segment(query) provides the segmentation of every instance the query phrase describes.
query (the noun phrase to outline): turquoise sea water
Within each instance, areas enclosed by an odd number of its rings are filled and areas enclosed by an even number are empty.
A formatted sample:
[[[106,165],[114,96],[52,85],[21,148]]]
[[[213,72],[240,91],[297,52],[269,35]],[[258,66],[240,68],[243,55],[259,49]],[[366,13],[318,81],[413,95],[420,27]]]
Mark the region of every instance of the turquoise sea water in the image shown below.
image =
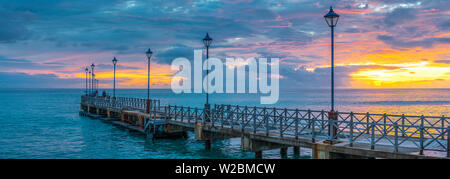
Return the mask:
[[[84,93],[84,89],[0,89],[0,158],[254,158],[254,153],[242,152],[240,148],[240,139],[231,139],[214,141],[212,151],[204,151],[204,142],[196,141],[191,132],[188,139],[161,139],[153,142],[146,140],[145,136],[101,121],[78,116],[80,96]],[[336,91],[336,109],[340,111],[347,111],[379,113],[421,115],[450,115],[450,89],[364,89],[342,89]],[[296,90],[294,91],[281,91],[279,104],[269,106],[319,110],[329,110],[329,90]],[[162,104],[200,106],[204,105],[204,94],[174,94],[169,90],[151,90],[151,98],[160,98]],[[210,98],[212,104],[232,104],[258,106],[260,97],[254,94],[248,95],[212,94]],[[116,96],[137,97],[146,97],[146,90],[119,89]],[[278,149],[270,151],[263,151],[264,158],[280,158]],[[300,158],[308,158],[311,154],[310,150],[302,149]],[[288,158],[295,158],[290,147]]]

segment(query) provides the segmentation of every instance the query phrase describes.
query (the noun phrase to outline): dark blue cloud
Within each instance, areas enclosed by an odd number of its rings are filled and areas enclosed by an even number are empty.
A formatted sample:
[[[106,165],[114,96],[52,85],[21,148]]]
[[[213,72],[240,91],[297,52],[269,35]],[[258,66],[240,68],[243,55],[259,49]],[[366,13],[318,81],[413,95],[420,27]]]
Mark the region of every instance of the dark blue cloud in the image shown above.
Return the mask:
[[[450,43],[450,38],[425,38],[421,40],[401,40],[396,38],[392,36],[386,35],[380,35],[376,37],[385,43],[390,45],[394,47],[406,48],[415,47],[419,47],[417,46],[428,48],[432,47],[434,44],[441,43],[447,44]]]
[[[438,60],[434,62],[440,63],[443,63],[450,64],[450,60]]]
[[[189,60],[193,60],[194,54],[194,48],[183,45],[178,45],[173,48],[167,50],[160,53],[156,54],[155,58],[151,58],[153,59],[151,60],[161,64],[171,64],[171,62],[175,59],[179,57],[183,57],[189,59]]]
[[[416,16],[416,11],[415,9],[405,8],[398,8],[393,11],[389,13],[385,16],[384,21],[389,28],[398,24],[402,24],[408,22],[412,22],[415,20]]]
[[[34,14],[32,12],[24,10],[15,10],[15,11],[5,8],[0,4],[0,23],[2,27],[1,29],[0,27],[0,43],[11,43],[15,42],[19,40],[23,40],[27,39],[31,37],[32,33],[25,24],[29,22],[34,18]]]
[[[67,88],[81,88],[83,83],[83,79],[62,79],[53,74],[43,74],[31,75],[24,73],[16,73],[0,72],[0,87],[3,88],[62,88],[60,87]]]
[[[0,71],[9,71],[13,69],[16,70],[20,69],[31,70],[44,70],[53,69],[57,68],[64,67],[64,64],[58,63],[45,63],[47,64],[41,63],[37,63],[29,60],[21,59],[8,59],[0,56]]]

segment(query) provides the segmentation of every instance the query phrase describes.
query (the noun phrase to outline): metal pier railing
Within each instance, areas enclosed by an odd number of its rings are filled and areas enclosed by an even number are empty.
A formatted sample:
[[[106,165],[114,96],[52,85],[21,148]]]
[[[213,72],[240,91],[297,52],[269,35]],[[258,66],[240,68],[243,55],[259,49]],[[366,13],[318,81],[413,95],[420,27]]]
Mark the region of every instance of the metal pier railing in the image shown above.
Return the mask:
[[[149,104],[150,112],[152,115],[167,119],[179,121],[187,123],[205,123],[217,127],[239,130],[243,133],[254,134],[264,134],[268,136],[300,138],[307,138],[313,141],[318,140],[327,140],[339,142],[347,142],[352,146],[360,144],[370,145],[371,150],[378,146],[391,147],[393,152],[398,152],[400,148],[409,148],[418,150],[419,154],[423,154],[424,150],[437,151],[446,151],[449,156],[450,124],[449,117],[441,116],[432,116],[396,115],[348,112],[336,112],[337,118],[330,118],[328,111],[320,110],[307,110],[280,108],[256,107],[233,105],[215,105],[209,110],[187,106],[161,106],[160,101],[151,99]],[[140,111],[145,111],[147,107],[146,99],[130,98],[123,98],[119,97],[114,100],[109,98],[82,96],[82,103],[98,106],[117,109],[128,109]]]

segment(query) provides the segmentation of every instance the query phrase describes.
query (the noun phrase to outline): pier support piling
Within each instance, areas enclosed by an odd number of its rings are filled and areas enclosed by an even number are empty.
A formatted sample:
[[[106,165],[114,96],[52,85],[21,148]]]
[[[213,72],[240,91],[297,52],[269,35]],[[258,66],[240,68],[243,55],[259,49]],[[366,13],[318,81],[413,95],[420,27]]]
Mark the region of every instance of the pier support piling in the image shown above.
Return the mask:
[[[312,158],[315,159],[330,159],[330,156],[328,151],[321,145],[313,145],[312,152]]]
[[[146,113],[149,114],[150,112],[150,101],[148,98],[146,101]]]
[[[280,150],[280,154],[282,158],[288,157],[287,156],[287,152],[288,148],[286,147],[281,147]]]
[[[300,156],[300,147],[296,146],[293,147],[293,152],[295,156]]]
[[[256,151],[255,154],[255,159],[262,159],[263,157],[262,151]]]
[[[211,150],[211,146],[212,142],[211,140],[205,140],[205,150],[211,151],[209,150]]]

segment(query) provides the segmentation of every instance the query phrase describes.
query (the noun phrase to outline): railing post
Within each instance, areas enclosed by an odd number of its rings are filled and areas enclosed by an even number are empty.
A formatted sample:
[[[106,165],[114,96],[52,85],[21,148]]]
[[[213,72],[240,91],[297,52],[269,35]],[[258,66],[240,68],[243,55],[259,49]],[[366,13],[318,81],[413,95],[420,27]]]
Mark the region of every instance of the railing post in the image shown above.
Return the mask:
[[[209,118],[208,114],[209,116],[209,110],[205,104],[205,107],[203,109],[202,122],[201,120],[202,124],[205,124],[207,122],[207,118]]]
[[[398,151],[398,125],[396,121],[394,124],[395,131],[394,142],[394,152],[397,153]]]
[[[227,122],[230,122],[232,117],[233,117],[233,114],[231,112],[231,106],[229,105],[227,105]],[[231,113],[231,118],[230,116]],[[231,123],[230,124],[231,126]]]
[[[198,122],[198,109],[196,106],[194,109],[195,114],[194,112],[195,122],[196,125]]]
[[[312,138],[312,143],[315,143],[315,134],[316,136],[315,131],[315,127],[316,123],[315,118],[312,118],[312,124],[311,128]]]
[[[256,122],[257,115],[256,114],[257,109],[256,106],[254,106],[253,111],[253,133],[256,134],[257,127]]]
[[[354,115],[352,111],[350,114],[350,132],[349,130],[350,134],[350,138],[349,136],[350,140],[349,138],[350,147],[353,147],[353,132],[354,126],[353,126],[354,124],[353,119],[353,115]]]
[[[190,123],[191,117],[191,109],[189,105],[188,107],[188,123]]]
[[[230,121],[231,119],[231,130],[235,129],[234,128],[234,115],[232,115]],[[239,105],[236,105],[236,109],[235,107],[236,111],[236,118],[239,118]]]
[[[383,131],[384,135],[387,135],[386,122],[387,116],[385,112],[383,115]]]
[[[269,122],[268,115],[266,110],[267,110],[265,106],[263,109],[264,116],[264,120],[266,125],[266,136],[269,136]]]
[[[241,119],[241,120],[240,124],[241,122],[242,134],[245,130],[244,131],[245,126],[244,126],[247,120],[247,113],[248,107],[246,106],[244,106],[244,111],[242,115],[243,115]]]
[[[366,129],[367,127],[367,134],[370,134],[369,129],[370,131],[370,117],[369,112],[367,112],[366,117],[367,124]]]
[[[277,113],[275,106],[273,109],[273,117],[272,115],[273,119],[273,123],[272,127],[275,128],[276,126],[276,118],[277,120],[276,115],[276,111]]]
[[[214,127],[214,125],[216,117],[214,116],[218,115],[215,113],[217,113],[216,109],[217,111],[217,104],[214,104],[214,107],[211,111],[213,112],[209,112],[209,118],[208,118],[210,123],[212,124],[210,125]]]
[[[323,109],[321,112],[321,127],[324,131],[325,129],[325,115],[324,117],[325,113]]]
[[[138,108],[141,109],[142,109],[142,99],[138,98],[140,99],[136,99],[138,100]]]
[[[164,109],[164,116],[166,121],[168,117],[167,118],[168,113],[167,110],[167,106],[165,106]]]
[[[283,120],[286,120],[287,122],[286,116],[287,118],[287,108],[285,108],[284,111],[284,117],[280,117],[280,137],[283,137]]]
[[[374,150],[375,146],[375,122],[373,121],[372,121],[371,125],[372,123],[371,128],[372,132],[371,137],[371,150]]]
[[[222,105],[221,109],[222,107],[221,112],[221,126],[223,129],[224,123],[224,113],[225,109],[223,108],[225,107],[222,103]]]
[[[403,123],[401,124],[402,128],[401,130],[402,132],[402,137],[404,137],[406,132],[405,129],[405,116],[403,113],[401,119],[403,120],[401,122]]]
[[[181,106],[181,121],[185,120],[184,119],[184,106]]]
[[[424,147],[424,122],[423,124],[424,120],[424,116],[422,114],[420,121],[421,119],[420,130],[420,150],[419,154],[422,155],[423,155]]]
[[[155,119],[156,121],[157,116],[161,109],[156,109],[158,110],[154,110],[153,115],[153,116]],[[158,111],[159,111],[159,112],[158,113]]]
[[[146,101],[146,112],[149,113],[150,111],[150,101],[148,98]]]
[[[445,117],[446,116],[442,115],[441,122],[442,132],[443,133],[441,134],[444,134],[445,130]],[[444,139],[444,135],[443,135],[442,135],[441,138],[443,141]]]
[[[139,100],[140,102],[140,108],[146,110],[146,99],[141,99]]]
[[[450,158],[450,127],[447,127],[447,150],[446,148],[447,153],[447,157]]]
[[[170,120],[171,114],[171,105],[168,105],[168,117]]]
[[[310,129],[311,127],[311,111],[312,110],[308,109],[308,124],[307,128]]]
[[[297,109],[296,108],[295,115],[295,139],[298,139],[298,126],[299,124],[298,119],[299,121],[298,116],[299,110]]]
[[[177,105],[175,105],[174,108],[174,118],[176,121],[178,116],[177,111]]]

